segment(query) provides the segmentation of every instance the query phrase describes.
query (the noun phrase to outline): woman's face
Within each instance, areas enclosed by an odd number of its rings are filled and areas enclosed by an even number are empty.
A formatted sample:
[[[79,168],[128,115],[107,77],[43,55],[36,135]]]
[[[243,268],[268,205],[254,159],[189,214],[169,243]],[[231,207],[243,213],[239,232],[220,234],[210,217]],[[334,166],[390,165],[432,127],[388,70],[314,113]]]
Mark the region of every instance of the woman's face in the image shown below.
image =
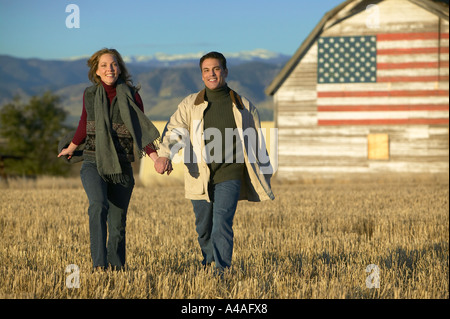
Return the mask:
[[[120,68],[114,55],[108,53],[104,53],[99,59],[98,68],[96,73],[106,85],[113,85],[117,80],[121,72]]]

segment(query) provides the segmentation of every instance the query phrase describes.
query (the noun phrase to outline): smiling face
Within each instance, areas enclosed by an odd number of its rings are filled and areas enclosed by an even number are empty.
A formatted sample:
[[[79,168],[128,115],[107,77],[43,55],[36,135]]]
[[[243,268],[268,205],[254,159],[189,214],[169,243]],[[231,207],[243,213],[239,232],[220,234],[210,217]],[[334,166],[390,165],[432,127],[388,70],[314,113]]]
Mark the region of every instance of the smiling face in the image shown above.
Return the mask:
[[[106,85],[113,85],[117,80],[121,72],[119,65],[114,55],[107,53],[109,54],[103,54],[99,59],[98,67],[96,73]]]
[[[222,87],[226,84],[226,78],[228,74],[228,70],[223,68],[218,59],[212,58],[208,58],[203,61],[201,68],[202,75],[202,79],[206,87],[212,90]]]

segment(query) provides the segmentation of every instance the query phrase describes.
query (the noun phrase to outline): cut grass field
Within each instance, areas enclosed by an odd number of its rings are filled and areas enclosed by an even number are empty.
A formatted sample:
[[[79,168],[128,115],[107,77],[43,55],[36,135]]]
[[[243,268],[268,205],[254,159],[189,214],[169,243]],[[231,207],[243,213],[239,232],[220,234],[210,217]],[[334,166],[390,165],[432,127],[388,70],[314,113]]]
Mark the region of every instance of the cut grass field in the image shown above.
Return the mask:
[[[235,242],[232,267],[222,280],[200,266],[201,254],[198,246],[191,203],[184,196],[183,185],[147,187],[138,184],[134,191],[127,218],[127,266],[125,271],[92,272],[90,255],[86,196],[78,178],[70,179],[45,178],[34,181],[10,181],[10,187],[0,186],[0,298],[43,298],[47,299],[84,298],[102,298],[175,299],[186,298],[231,299],[238,298],[267,299],[358,298],[449,299],[449,190],[448,177],[431,176],[427,177],[391,177],[385,180],[304,180],[300,183],[274,184],[273,189],[276,197],[275,201],[258,203],[239,202],[234,224]],[[79,275],[79,288],[69,288],[76,282],[70,280]],[[80,269],[78,274],[67,267],[74,264]],[[369,265],[377,266],[372,272],[365,272]]]

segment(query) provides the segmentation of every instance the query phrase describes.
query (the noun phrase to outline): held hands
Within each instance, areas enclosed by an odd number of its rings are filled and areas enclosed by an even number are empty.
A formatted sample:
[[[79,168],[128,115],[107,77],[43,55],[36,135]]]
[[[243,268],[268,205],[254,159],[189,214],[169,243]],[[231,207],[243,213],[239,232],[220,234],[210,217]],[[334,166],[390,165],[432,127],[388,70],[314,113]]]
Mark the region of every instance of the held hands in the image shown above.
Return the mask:
[[[155,169],[158,173],[163,174],[167,171],[167,175],[171,175],[170,174],[173,169],[171,161],[166,157],[158,157],[154,165]]]

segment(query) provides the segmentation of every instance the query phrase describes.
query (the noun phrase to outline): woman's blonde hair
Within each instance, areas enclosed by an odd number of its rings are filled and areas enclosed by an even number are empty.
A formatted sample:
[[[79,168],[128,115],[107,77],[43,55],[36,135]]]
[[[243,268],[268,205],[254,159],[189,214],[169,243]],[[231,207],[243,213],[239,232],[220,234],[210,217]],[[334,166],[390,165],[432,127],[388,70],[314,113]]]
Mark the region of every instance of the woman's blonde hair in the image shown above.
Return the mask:
[[[103,48],[92,55],[87,62],[88,67],[90,68],[88,73],[88,77],[91,82],[97,85],[101,85],[101,79],[96,73],[98,69],[99,60],[102,55],[106,54],[110,54],[115,57],[121,71],[119,78],[123,80],[127,85],[134,88],[137,90],[140,88],[134,86],[131,77],[119,52],[112,48]]]

